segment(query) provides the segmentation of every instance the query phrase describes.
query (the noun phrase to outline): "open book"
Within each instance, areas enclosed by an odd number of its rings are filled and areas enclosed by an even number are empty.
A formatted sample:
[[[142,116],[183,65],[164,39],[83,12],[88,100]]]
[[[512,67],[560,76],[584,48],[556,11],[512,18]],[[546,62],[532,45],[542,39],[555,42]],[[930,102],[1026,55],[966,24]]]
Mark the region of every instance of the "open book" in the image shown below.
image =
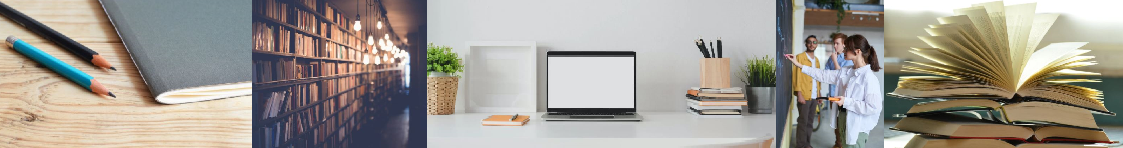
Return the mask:
[[[1103,93],[1099,90],[1067,84],[1075,82],[1100,82],[1092,79],[1051,79],[1060,76],[1089,75],[1099,75],[1099,73],[1080,71],[1072,69],[1097,64],[1091,60],[1094,56],[1081,56],[1090,50],[1079,49],[1087,42],[1075,42],[1053,43],[1038,49],[1041,40],[1057,18],[1059,14],[1034,14],[1036,3],[1032,3],[1004,6],[1002,1],[974,4],[972,7],[954,10],[955,16],[937,18],[941,24],[931,25],[924,29],[932,36],[919,36],[921,40],[928,44],[932,48],[912,48],[911,52],[931,61],[908,61],[902,71],[937,76],[915,76],[901,77],[898,87],[891,95],[906,98],[981,99],[992,99],[1022,101],[1043,101],[1079,107],[1103,114],[1115,115],[1106,109],[1102,103]]]

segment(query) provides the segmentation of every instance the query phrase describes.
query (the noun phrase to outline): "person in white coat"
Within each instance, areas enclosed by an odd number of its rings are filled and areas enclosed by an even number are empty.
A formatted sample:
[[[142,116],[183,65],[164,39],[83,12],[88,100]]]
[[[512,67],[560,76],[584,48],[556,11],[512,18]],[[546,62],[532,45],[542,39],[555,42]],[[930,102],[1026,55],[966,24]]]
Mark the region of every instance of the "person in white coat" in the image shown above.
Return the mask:
[[[833,96],[842,99],[831,102],[838,104],[846,111],[839,114],[840,123],[846,123],[842,126],[847,148],[864,148],[871,130],[879,123],[878,119],[883,108],[883,84],[878,79],[875,72],[880,70],[876,52],[861,34],[848,37],[845,41],[844,58],[853,61],[854,65],[836,70],[825,70],[807,66],[793,61],[793,65],[803,68],[801,72],[810,76],[816,81],[831,84],[838,85],[839,96]],[[794,55],[788,54],[784,56],[790,61],[794,60]]]

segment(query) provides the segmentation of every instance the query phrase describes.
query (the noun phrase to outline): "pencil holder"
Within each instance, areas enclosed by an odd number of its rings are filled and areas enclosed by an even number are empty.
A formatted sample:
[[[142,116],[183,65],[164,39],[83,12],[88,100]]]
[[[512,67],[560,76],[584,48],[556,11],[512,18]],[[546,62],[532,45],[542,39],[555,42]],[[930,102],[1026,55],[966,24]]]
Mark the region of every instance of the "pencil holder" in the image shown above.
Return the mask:
[[[455,112],[455,105],[458,86],[458,77],[447,76],[445,77],[427,77],[427,115],[447,115]]]
[[[730,88],[730,58],[704,58],[700,60],[700,87],[705,88]]]

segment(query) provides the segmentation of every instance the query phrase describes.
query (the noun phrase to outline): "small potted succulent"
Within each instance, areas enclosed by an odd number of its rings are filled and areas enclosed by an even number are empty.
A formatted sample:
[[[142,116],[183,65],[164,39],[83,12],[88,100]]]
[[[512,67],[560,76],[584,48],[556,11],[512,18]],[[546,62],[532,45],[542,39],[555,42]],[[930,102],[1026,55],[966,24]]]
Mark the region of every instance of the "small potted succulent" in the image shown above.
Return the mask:
[[[427,114],[432,115],[447,115],[455,112],[455,102],[458,85],[459,76],[456,75],[457,72],[462,72],[464,67],[462,63],[462,59],[458,57],[457,53],[451,52],[452,48],[447,46],[437,46],[430,42],[427,47],[426,59],[427,61],[426,69],[427,79]]]
[[[740,68],[741,75],[737,75],[740,81],[745,83],[746,93],[745,97],[749,102],[749,113],[767,114],[771,114],[773,109],[773,105],[775,98],[776,79],[775,72],[775,59],[766,55],[766,56],[759,58],[754,57],[746,60],[746,65]]]

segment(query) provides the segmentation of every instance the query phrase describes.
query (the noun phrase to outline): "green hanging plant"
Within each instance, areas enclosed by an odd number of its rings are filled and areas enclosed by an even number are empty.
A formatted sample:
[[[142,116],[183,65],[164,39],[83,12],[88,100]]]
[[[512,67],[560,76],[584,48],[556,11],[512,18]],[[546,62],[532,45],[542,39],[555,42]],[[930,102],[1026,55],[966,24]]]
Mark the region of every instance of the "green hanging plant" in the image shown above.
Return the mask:
[[[739,79],[750,87],[776,87],[775,66],[775,59],[766,55],[764,57],[760,58],[753,57],[746,60],[746,66],[740,67],[741,75],[737,75]]]
[[[815,0],[814,3],[820,7],[824,9],[833,10],[837,11],[836,16],[837,16],[836,25],[836,32],[841,32],[841,23],[843,19],[846,14],[846,11],[850,9],[849,3],[844,1],[845,0]]]
[[[453,48],[446,46],[437,46],[432,43],[428,43],[426,56],[427,64],[426,75],[429,76],[433,72],[440,72],[447,73],[452,76],[456,76],[455,73],[463,71],[462,59],[458,57],[458,54],[451,51]]]

